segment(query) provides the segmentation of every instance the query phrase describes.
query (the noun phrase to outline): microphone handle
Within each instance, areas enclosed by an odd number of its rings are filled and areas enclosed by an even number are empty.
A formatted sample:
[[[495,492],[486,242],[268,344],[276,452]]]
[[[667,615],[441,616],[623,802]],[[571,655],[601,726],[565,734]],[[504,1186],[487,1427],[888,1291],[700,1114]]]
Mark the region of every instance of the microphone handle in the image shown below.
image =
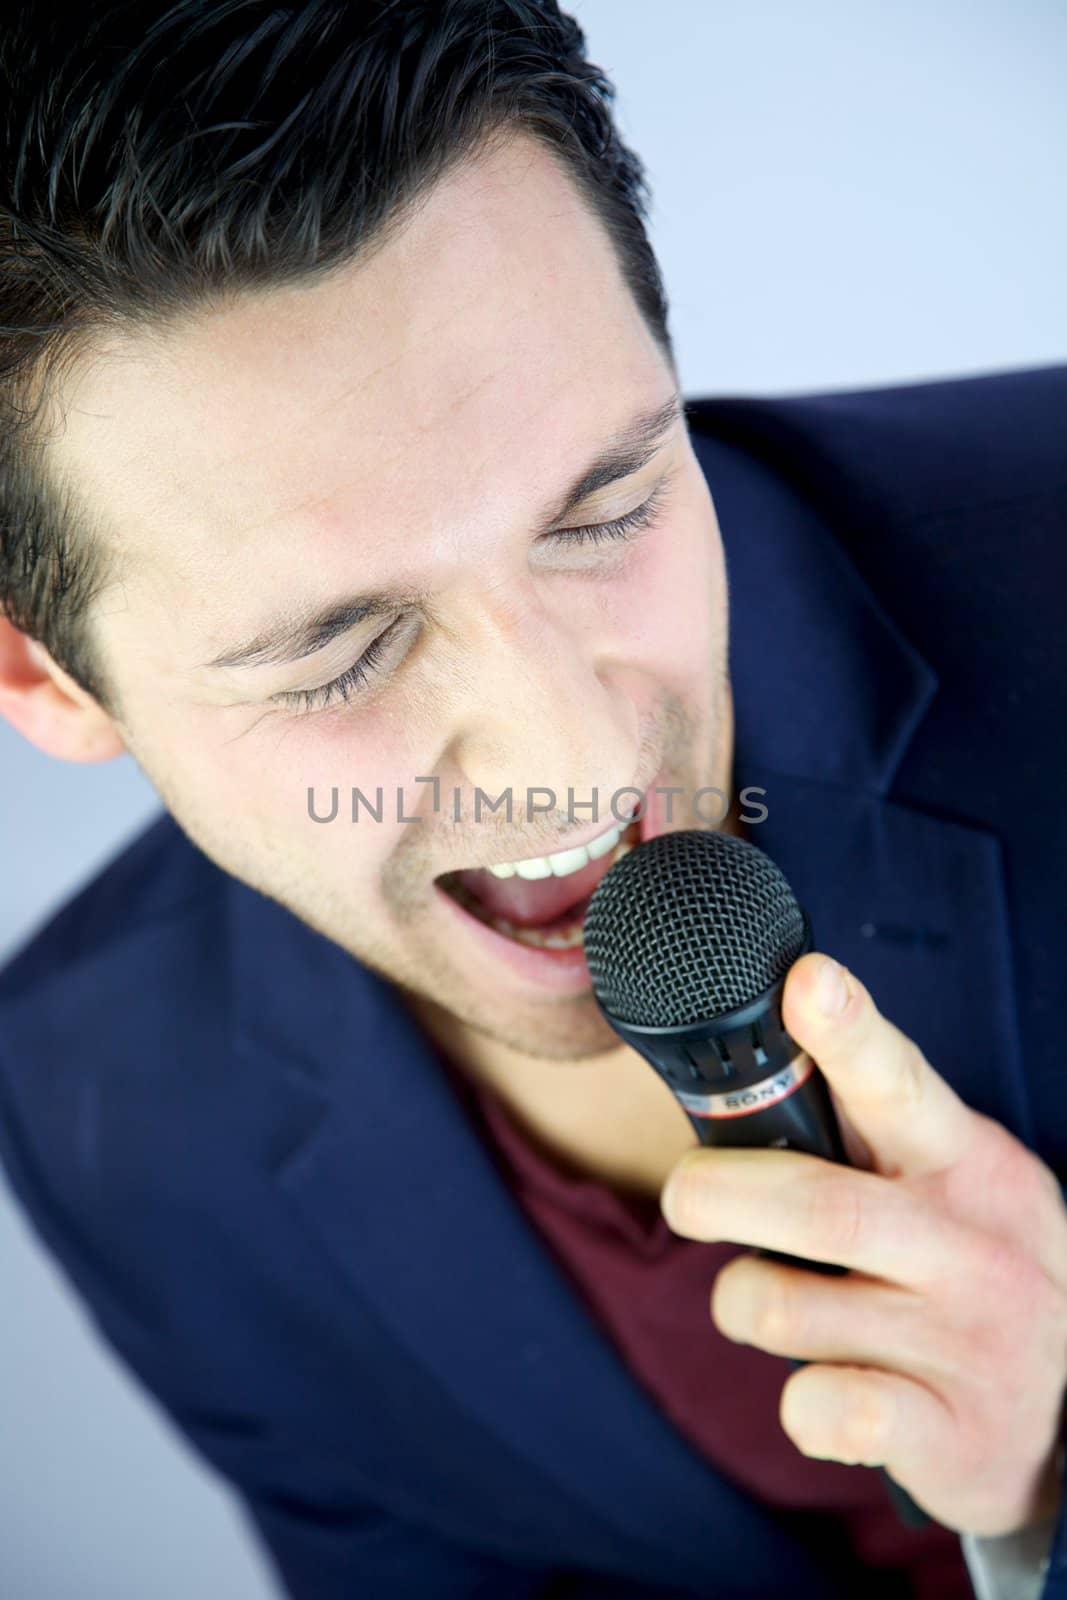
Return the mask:
[[[718,1115],[698,1115],[685,1108],[702,1144],[718,1146],[751,1146],[793,1149],[850,1165],[826,1079],[804,1052],[790,1063],[800,1082],[786,1097],[762,1109]],[[877,1467],[899,1518],[905,1526],[918,1527],[930,1524],[933,1520],[881,1466]],[[813,1261],[770,1249],[758,1248],[754,1254],[789,1265],[833,1276],[848,1275],[849,1269],[837,1263]],[[791,1370],[796,1370],[810,1363],[787,1357]]]

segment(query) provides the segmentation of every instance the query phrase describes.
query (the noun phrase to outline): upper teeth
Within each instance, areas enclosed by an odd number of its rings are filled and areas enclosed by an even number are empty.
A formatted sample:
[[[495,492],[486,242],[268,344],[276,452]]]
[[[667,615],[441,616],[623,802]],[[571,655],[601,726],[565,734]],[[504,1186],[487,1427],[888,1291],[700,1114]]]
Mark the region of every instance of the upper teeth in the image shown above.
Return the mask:
[[[631,819],[614,825],[584,846],[560,851],[545,857],[493,864],[487,869],[500,879],[516,875],[526,879],[541,879],[552,875],[563,877],[571,874],[614,849]]]

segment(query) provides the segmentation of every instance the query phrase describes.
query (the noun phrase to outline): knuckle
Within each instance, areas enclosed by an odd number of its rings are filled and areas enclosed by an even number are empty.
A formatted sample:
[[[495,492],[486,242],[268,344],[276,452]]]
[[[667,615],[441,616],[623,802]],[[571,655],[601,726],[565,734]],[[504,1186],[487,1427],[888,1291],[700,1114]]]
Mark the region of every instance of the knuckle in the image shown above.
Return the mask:
[[[853,1385],[843,1416],[841,1429],[844,1454],[859,1459],[877,1457],[883,1453],[889,1442],[892,1426],[893,1407],[890,1396],[883,1387],[858,1379]]]
[[[990,1323],[998,1323],[1006,1313],[1028,1317],[1040,1308],[1048,1282],[1037,1261],[1010,1238],[1002,1235],[986,1235],[979,1241],[976,1280],[982,1284],[983,1298]]]
[[[967,1283],[976,1287],[961,1292],[954,1323],[955,1349],[960,1370],[994,1376],[1001,1391],[1020,1367],[1020,1351],[1042,1347],[1050,1329],[1063,1326],[1064,1306],[1062,1293],[1037,1261],[1009,1239],[998,1236],[986,1236],[977,1241],[964,1266]]]
[[[807,1201],[809,1222],[816,1237],[822,1240],[827,1250],[852,1254],[868,1236],[871,1228],[870,1208],[865,1193],[852,1176],[822,1175],[811,1183]]]
[[[1067,1188],[1052,1168],[1012,1132],[992,1119],[976,1112],[976,1146],[980,1154],[980,1164],[989,1193],[1004,1196],[1026,1239],[1051,1262],[1067,1261]],[[1067,1282],[1066,1270],[1058,1275]]]
[[[995,1119],[978,1112],[974,1113],[977,1127],[981,1129],[983,1161],[990,1173],[991,1179],[1010,1191],[1019,1206],[1043,1202],[1052,1196],[1062,1208],[1064,1202],[1060,1184],[1050,1167],[1013,1132]]]
[[[705,1205],[708,1183],[706,1172],[694,1162],[690,1162],[671,1176],[669,1187],[669,1198],[665,1207],[668,1213],[668,1221],[680,1232],[685,1233],[698,1230],[702,1221]]]
[[[941,1331],[940,1348],[943,1353],[943,1367],[954,1380],[964,1375],[977,1381],[989,1382],[990,1374],[1000,1383],[1002,1365],[1007,1352],[1005,1338],[997,1316],[987,1307],[979,1316],[957,1321],[949,1328]]]
[[[775,1284],[766,1286],[756,1294],[753,1316],[753,1331],[758,1344],[770,1350],[776,1351],[796,1345],[801,1336],[801,1321],[796,1304],[795,1294],[791,1287]]]
[[[902,1106],[918,1106],[923,1096],[929,1068],[925,1057],[917,1044],[902,1032],[899,1037],[895,1063],[894,1099]]]

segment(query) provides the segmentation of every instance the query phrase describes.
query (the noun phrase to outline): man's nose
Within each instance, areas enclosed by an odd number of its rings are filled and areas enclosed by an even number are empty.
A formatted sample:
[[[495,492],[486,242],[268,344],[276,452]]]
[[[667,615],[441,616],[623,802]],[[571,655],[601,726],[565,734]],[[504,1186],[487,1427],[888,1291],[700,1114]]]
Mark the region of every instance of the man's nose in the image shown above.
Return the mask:
[[[531,589],[517,594],[512,590],[507,597],[482,593],[468,618],[461,684],[450,697],[448,758],[468,785],[494,797],[510,787],[517,816],[524,812],[527,788],[551,790],[560,813],[568,811],[568,791],[573,789],[576,821],[609,820],[612,792],[633,782],[640,749],[640,720],[637,707],[626,690],[626,668],[607,637],[558,614]],[[595,790],[599,799],[598,817],[580,803],[591,799]],[[541,795],[534,803],[547,808],[548,796]]]

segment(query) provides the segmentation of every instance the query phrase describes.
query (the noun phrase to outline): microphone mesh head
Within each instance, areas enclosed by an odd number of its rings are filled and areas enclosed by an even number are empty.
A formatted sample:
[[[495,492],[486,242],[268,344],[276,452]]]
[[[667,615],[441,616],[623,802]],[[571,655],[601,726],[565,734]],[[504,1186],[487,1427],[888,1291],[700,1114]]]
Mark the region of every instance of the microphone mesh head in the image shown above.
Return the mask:
[[[783,873],[759,847],[732,835],[695,829],[665,833],[634,848],[611,868],[594,891],[584,919],[584,950],[598,1002],[620,1021],[647,1027],[686,1025],[710,1019],[749,1003],[784,977],[802,949],[805,937],[805,917]]]

